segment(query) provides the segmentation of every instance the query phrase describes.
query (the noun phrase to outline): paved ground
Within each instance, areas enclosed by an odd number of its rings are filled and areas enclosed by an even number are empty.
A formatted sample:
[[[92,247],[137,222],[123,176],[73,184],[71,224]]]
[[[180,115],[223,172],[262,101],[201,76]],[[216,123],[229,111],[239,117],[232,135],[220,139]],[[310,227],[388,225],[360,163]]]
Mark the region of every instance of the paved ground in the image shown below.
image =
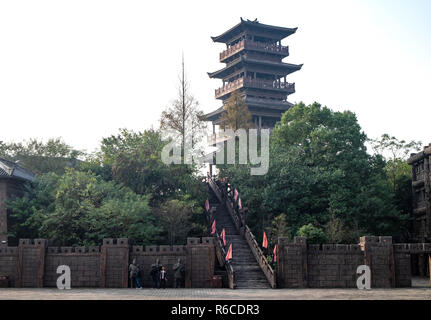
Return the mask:
[[[416,279],[413,283],[416,287],[404,289],[373,289],[368,291],[353,289],[262,289],[255,290],[247,289],[240,290],[218,289],[145,289],[141,290],[133,289],[81,289],[61,290],[48,288],[38,289],[33,288],[27,289],[20,289],[10,288],[0,289],[0,300],[48,300],[147,300],[209,300],[213,299],[226,300],[236,299],[247,300],[335,300],[339,299],[356,300],[408,299],[423,300],[431,300],[431,286],[428,280]]]

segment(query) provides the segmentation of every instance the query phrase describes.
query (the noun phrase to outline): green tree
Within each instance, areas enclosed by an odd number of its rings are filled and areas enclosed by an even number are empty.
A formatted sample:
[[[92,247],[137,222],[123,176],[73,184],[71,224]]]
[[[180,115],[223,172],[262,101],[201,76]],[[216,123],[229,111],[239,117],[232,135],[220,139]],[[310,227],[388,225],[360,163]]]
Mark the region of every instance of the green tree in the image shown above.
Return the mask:
[[[118,184],[113,181],[107,182],[91,173],[83,172],[67,168],[65,174],[59,177],[54,174],[49,174],[38,177],[34,183],[34,188],[28,190],[22,199],[12,200],[9,204],[9,208],[12,212],[11,216],[15,219],[13,230],[15,238],[25,235],[50,239],[57,245],[99,245],[103,238],[111,238],[126,237],[134,239],[139,243],[151,244],[159,242],[161,229],[156,226],[156,218],[151,212],[146,196],[138,195],[128,188]]]
[[[402,188],[402,184],[405,179],[403,177],[409,176],[411,179],[411,169],[406,160],[412,152],[418,152],[422,146],[422,141],[413,141],[407,142],[404,140],[400,140],[395,137],[388,134],[384,134],[378,139],[368,139],[375,154],[375,155],[380,156],[386,161],[385,171],[392,185],[395,194],[399,188]]]
[[[268,230],[269,241],[272,247],[278,243],[278,238],[282,237],[286,237],[290,238],[290,233],[286,220],[286,216],[285,214],[281,214],[277,216],[272,220],[271,226]]]
[[[249,209],[249,224],[253,231],[260,235],[282,211],[286,216],[286,222],[293,235],[303,226],[310,224],[324,228],[332,221],[341,221],[346,233],[336,241],[357,242],[351,235],[364,234],[390,235],[401,234],[406,226],[406,217],[395,205],[394,196],[384,170],[385,162],[367,154],[365,143],[367,139],[358,123],[355,115],[351,111],[335,112],[317,103],[307,106],[301,102],[287,111],[276,126],[270,139],[269,172],[264,176],[250,176],[249,165],[235,166],[219,166],[222,175],[228,177],[233,185],[241,189],[241,197]]]
[[[224,106],[224,110],[222,114],[221,113],[220,124],[221,128],[225,129],[229,128],[235,131],[239,129],[245,129],[247,130],[254,127],[253,123],[251,121],[252,117],[250,112],[244,100],[241,96],[238,90],[235,90],[230,96]]]
[[[168,143],[162,140],[160,132],[152,129],[141,132],[135,132],[124,129],[117,135],[103,139],[101,148],[103,165],[112,168],[112,176],[115,181],[129,187],[138,194],[149,195],[152,206],[158,206],[166,200],[175,197],[180,197],[187,194],[200,199],[204,198],[204,189],[197,171],[193,166],[185,165],[167,165],[162,162],[161,157],[162,148]]]
[[[176,200],[169,200],[162,204],[158,211],[158,215],[161,222],[163,228],[167,235],[168,243],[171,245],[177,244],[181,244],[185,243],[186,238],[188,234],[192,228],[193,206],[193,202],[184,201],[174,199]]]
[[[323,231],[323,230],[314,226],[310,223],[301,227],[298,231],[296,235],[307,238],[307,242],[312,244],[316,244],[327,243],[328,239],[326,235]]]
[[[36,174],[41,174],[50,172],[54,172],[60,174],[64,173],[66,167],[79,167],[80,159],[85,156],[85,152],[74,149],[59,138],[54,139],[50,139],[45,143],[36,139],[30,139],[29,141],[16,143],[15,142],[7,143],[0,142],[0,156],[12,161],[18,162],[23,167],[31,171]]]
[[[43,223],[43,215],[39,214],[41,212],[53,212],[55,209],[56,189],[58,184],[59,176],[54,173],[47,173],[37,177],[33,183],[27,183],[24,185],[23,196],[10,199],[7,203],[9,214],[8,219],[9,243],[17,246],[19,239],[31,239],[43,237],[42,236],[39,231],[41,226]]]
[[[182,67],[181,74],[179,78],[178,95],[171,106],[167,107],[165,111],[163,111],[160,120],[160,130],[172,130],[176,133],[172,138],[176,139],[181,138],[181,145],[184,145],[186,138],[190,140],[194,146],[202,140],[206,127],[206,122],[201,120],[203,118],[204,114],[200,107],[198,102],[190,92],[190,85],[185,73],[184,60],[184,56],[182,59]]]

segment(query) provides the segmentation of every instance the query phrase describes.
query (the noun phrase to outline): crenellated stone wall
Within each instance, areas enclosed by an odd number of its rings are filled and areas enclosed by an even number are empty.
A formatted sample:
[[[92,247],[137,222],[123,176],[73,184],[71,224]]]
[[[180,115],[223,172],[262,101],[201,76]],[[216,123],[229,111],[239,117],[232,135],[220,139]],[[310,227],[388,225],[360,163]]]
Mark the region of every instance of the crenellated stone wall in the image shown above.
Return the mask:
[[[16,287],[56,287],[56,282],[59,276],[56,269],[61,265],[70,266],[72,287],[91,287],[124,288],[130,287],[128,269],[129,265],[135,257],[138,263],[143,267],[143,287],[152,287],[150,272],[151,265],[158,259],[168,272],[168,287],[173,285],[174,274],[172,268],[179,258],[185,263],[186,276],[185,283],[186,287],[210,287],[211,279],[214,274],[215,254],[213,238],[189,238],[186,246],[132,246],[130,240],[125,238],[115,239],[103,239],[103,246],[81,247],[56,247],[48,246],[48,241],[44,239],[20,239],[18,247],[0,247],[0,275],[9,277],[9,286]]]
[[[356,271],[359,265],[369,265],[371,272],[371,288],[411,287],[411,261],[410,257],[411,253],[431,254],[431,243],[407,244],[392,244],[392,237],[365,236],[360,238],[360,243],[351,245],[339,244],[307,245],[305,238],[295,237],[292,243],[286,238],[279,238],[278,243],[277,284],[279,288],[356,288],[357,276]]]
[[[190,288],[209,288],[214,274],[216,257],[214,238],[188,238],[186,245],[166,246],[134,246],[129,239],[103,239],[102,246],[82,247],[58,247],[48,246],[48,241],[44,239],[20,239],[18,247],[0,247],[0,276],[9,276],[9,286],[18,287],[56,287],[56,282],[59,276],[56,272],[59,265],[68,265],[71,269],[72,287],[91,287],[124,288],[129,287],[128,266],[135,258],[142,267],[142,283],[144,287],[151,287],[152,283],[150,275],[151,265],[158,259],[168,272],[168,287],[173,287],[174,274],[172,267],[180,258],[185,267],[185,287]],[[346,245],[342,244],[308,244],[305,238],[297,237],[291,242],[286,238],[279,238],[278,245],[276,276],[278,288],[356,288],[357,270],[358,265],[367,265],[371,269],[371,288],[411,287],[411,256],[416,254],[427,255],[431,254],[431,243],[403,244],[392,244],[392,237],[381,237],[367,236],[360,238],[359,244]]]

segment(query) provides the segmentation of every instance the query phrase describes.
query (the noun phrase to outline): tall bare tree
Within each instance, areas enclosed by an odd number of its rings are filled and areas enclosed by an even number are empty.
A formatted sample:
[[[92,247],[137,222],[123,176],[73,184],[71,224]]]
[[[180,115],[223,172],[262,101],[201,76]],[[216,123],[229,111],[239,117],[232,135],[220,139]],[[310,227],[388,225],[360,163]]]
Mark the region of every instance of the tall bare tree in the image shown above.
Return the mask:
[[[184,145],[186,138],[191,140],[193,145],[202,140],[204,131],[206,128],[206,123],[200,119],[205,115],[200,109],[199,103],[190,92],[190,86],[185,73],[184,54],[182,57],[182,64],[181,73],[179,76],[178,95],[171,105],[166,108],[162,113],[160,121],[160,128],[163,130],[172,130],[177,133],[181,140],[182,145]]]

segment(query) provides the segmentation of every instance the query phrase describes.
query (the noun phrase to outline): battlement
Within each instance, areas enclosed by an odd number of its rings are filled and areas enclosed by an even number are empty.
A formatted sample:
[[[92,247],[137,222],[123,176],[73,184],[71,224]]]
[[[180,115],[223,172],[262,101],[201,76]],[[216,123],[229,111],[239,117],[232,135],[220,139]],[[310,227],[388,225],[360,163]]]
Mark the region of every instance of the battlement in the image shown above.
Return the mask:
[[[161,245],[157,246],[153,245],[154,246],[133,246],[132,248],[132,252],[136,254],[144,254],[152,253],[150,254],[158,253],[162,253],[160,254],[167,253],[182,253],[186,251],[186,246],[182,245],[175,245],[171,246],[167,245]]]
[[[360,245],[354,244],[349,244],[351,245],[345,244],[309,244],[307,247],[308,252],[317,254],[318,253],[335,253],[340,254],[344,253],[348,254],[355,253],[360,253],[361,249]]]
[[[431,253],[431,243],[405,243],[401,244],[394,244],[393,246],[395,254],[396,253],[401,253],[405,252],[410,253]]]
[[[48,240],[44,239],[20,239],[19,241],[19,245],[22,246],[40,246],[47,247],[48,245]]]
[[[18,248],[16,247],[1,247],[0,245],[0,255],[14,255],[18,254]]]
[[[392,237],[390,236],[362,236],[364,237],[360,237],[360,243],[375,244],[392,244]]]
[[[88,247],[48,247],[46,251],[50,254],[75,254],[94,253],[100,253],[100,251],[101,251],[99,246],[92,246]]]
[[[188,238],[187,239],[187,245],[197,245],[201,244],[208,245],[213,245],[214,243],[214,239],[213,237],[209,237],[195,238],[190,237]]]
[[[130,244],[130,240],[127,238],[104,238],[103,241],[103,245],[108,245],[129,246]]]

